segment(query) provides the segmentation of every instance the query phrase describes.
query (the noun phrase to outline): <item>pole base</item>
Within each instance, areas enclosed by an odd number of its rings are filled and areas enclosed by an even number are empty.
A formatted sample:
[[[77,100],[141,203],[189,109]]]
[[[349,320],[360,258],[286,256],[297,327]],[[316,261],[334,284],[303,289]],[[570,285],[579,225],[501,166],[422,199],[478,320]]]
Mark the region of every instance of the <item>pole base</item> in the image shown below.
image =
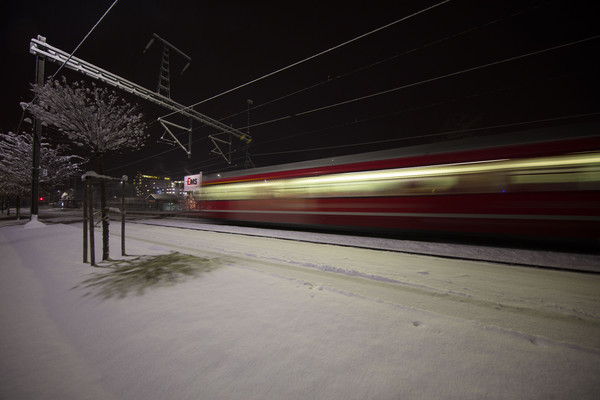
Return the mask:
[[[38,220],[38,215],[36,214],[31,214],[30,221],[28,222],[24,225],[24,229],[28,229],[41,228],[46,226],[45,224]]]

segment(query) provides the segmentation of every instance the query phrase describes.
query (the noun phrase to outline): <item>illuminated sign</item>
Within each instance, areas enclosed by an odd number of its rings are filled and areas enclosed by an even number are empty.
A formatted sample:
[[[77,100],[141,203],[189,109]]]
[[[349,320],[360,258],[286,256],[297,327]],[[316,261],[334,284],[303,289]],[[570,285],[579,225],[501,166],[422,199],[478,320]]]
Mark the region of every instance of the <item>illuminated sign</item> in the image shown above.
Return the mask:
[[[189,175],[184,177],[184,191],[187,192],[195,191],[200,189],[202,180],[202,175],[201,173],[197,175]]]

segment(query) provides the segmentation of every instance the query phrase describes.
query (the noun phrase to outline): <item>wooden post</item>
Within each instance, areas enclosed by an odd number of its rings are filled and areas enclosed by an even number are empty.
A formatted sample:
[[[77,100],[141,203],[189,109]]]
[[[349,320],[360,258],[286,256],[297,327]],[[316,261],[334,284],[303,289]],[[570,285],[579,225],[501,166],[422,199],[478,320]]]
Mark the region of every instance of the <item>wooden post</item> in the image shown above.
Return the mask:
[[[126,215],[125,204],[125,187],[127,179],[127,176],[123,176],[122,180],[121,181],[122,188],[121,211],[121,255],[124,256],[126,255],[125,246],[125,219]]]
[[[90,244],[90,264],[95,267],[95,256],[94,233],[94,229],[93,206],[92,184],[91,180],[87,186],[88,194],[87,196],[88,206],[89,234]]]
[[[87,225],[88,221],[87,204],[87,187],[89,183],[87,179],[84,180],[82,195],[83,201],[83,258],[83,262],[86,263],[88,262],[87,258],[88,250],[88,238],[87,231],[88,227]]]

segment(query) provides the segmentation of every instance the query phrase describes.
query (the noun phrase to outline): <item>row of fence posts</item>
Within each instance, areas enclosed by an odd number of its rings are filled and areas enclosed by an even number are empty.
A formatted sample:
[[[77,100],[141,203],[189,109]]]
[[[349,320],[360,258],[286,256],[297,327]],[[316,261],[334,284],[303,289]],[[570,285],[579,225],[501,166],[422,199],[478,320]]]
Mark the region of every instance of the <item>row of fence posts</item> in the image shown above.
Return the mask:
[[[125,205],[125,185],[128,178],[125,174],[120,178],[116,178],[107,176],[99,175],[93,172],[88,172],[81,177],[84,183],[83,198],[83,262],[88,263],[88,231],[89,233],[89,244],[90,264],[95,267],[94,222],[93,197],[93,185],[102,181],[120,181],[121,185],[121,255],[125,257],[125,218],[126,214]]]

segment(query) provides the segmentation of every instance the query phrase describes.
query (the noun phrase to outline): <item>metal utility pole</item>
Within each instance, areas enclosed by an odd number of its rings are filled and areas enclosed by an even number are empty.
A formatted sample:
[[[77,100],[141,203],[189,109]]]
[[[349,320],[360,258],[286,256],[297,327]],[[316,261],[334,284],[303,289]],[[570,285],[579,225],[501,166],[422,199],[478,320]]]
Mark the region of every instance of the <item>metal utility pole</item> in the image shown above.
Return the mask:
[[[250,109],[253,104],[253,100],[249,99],[247,99],[247,129],[246,129],[248,136],[250,133]]]
[[[247,168],[254,167],[254,165],[250,157],[249,146],[251,145],[247,142],[244,146],[244,158],[245,156],[244,163],[244,167]],[[250,135],[250,109],[253,104],[253,100],[251,99],[247,99],[247,127],[246,131],[248,135],[249,137]]]
[[[156,40],[160,41],[163,45],[163,52],[160,73],[156,92],[168,98],[171,98],[170,93],[170,71],[169,50],[172,49],[188,61],[179,74],[181,75],[188,69],[191,63],[191,58],[180,50],[153,32],[153,36],[146,46],[143,52],[144,53],[149,49]]]
[[[153,32],[153,36],[146,46],[143,52],[144,54],[149,49],[156,40],[160,41],[163,45],[163,50],[161,66],[157,86],[156,93],[170,99],[170,48],[188,61],[179,74],[181,75],[188,69],[191,63],[191,58],[180,50]],[[182,127],[159,118],[158,121],[163,127],[165,131],[159,140],[165,141],[167,144],[178,145],[185,150],[188,155],[188,159],[191,158],[191,132],[192,118],[190,117],[189,129]],[[186,150],[175,134],[169,128],[169,126],[188,131],[188,149]],[[164,138],[167,133],[172,137],[169,138]]]
[[[157,86],[157,92],[164,95],[169,98],[171,98],[170,93],[170,72],[169,53],[169,49],[166,45],[163,50],[163,53],[161,65],[161,69]]]
[[[31,221],[35,221],[38,219],[39,209],[39,184],[40,150],[40,142],[42,127],[40,118],[35,118],[34,121],[32,152],[32,178],[30,218]],[[36,76],[35,83],[40,85],[44,83],[45,65],[45,56],[38,54],[36,57]],[[45,43],[45,37],[38,35],[38,40]]]

